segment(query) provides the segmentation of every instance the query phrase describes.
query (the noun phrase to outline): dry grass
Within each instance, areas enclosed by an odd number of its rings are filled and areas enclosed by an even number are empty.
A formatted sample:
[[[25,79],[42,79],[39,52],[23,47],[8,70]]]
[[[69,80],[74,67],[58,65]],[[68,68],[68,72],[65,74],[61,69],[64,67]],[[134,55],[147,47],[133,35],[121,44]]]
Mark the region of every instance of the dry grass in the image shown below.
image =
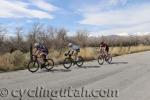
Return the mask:
[[[26,68],[30,55],[29,57],[29,53],[25,54],[24,54],[20,51],[18,50],[12,53],[13,54],[7,53],[0,56],[0,70],[3,71],[10,71],[15,70],[24,69]],[[127,54],[139,52],[146,51],[150,50],[150,46],[146,46],[140,45],[139,46],[123,47],[112,47],[111,46],[110,51],[113,56],[117,56]],[[92,60],[96,58],[97,54],[96,50],[97,51],[98,49],[96,48],[88,47],[86,48],[82,48],[80,53],[78,54],[81,56],[86,60]],[[66,49],[61,52],[63,53],[61,53],[58,51],[54,50],[50,50],[49,57],[53,59],[55,63],[55,64],[59,64],[63,62],[64,56],[64,52],[67,51]]]
[[[111,46],[110,51],[113,56],[117,56],[127,54],[139,52],[145,51],[149,51],[150,50],[150,46],[146,46],[141,45],[137,46],[123,47],[112,47]],[[87,47],[85,48],[81,48],[81,50],[79,54],[81,56],[87,61],[92,60],[96,58],[97,58],[97,54],[98,48]],[[62,54],[59,53],[59,51],[53,50],[52,49],[49,55],[49,57],[53,59],[54,60],[56,64],[58,64],[62,63],[64,58],[65,58],[64,56],[64,52],[68,50],[64,50]]]
[[[7,53],[5,54],[0,57],[0,70],[5,71],[18,70],[23,69],[26,67],[24,66],[27,61],[26,56],[28,54],[24,54],[20,51],[18,50],[12,53],[13,54]]]
[[[150,46],[146,46],[140,45],[139,46],[135,46],[125,47],[111,47],[110,49],[111,53],[113,56],[117,56],[127,54],[135,53],[145,51],[149,51],[150,50]]]
[[[82,48],[79,54],[81,56],[85,59],[87,60],[91,60],[95,59],[96,51],[96,49],[88,47],[89,48]]]

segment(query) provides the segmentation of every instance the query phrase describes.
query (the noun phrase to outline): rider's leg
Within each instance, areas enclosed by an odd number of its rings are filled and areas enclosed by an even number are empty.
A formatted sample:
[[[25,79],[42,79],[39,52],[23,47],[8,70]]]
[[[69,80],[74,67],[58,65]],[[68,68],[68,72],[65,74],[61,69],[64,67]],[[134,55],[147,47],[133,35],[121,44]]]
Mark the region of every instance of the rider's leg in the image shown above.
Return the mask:
[[[108,56],[109,53],[109,48],[108,47],[105,49]]]
[[[79,51],[76,51],[75,57],[75,61],[76,61],[80,60],[78,59],[78,55]]]
[[[43,59],[44,63],[46,62],[47,56],[49,54],[44,53],[43,55]]]
[[[41,53],[41,57],[40,55],[41,59],[41,63],[42,67],[45,65],[46,59],[46,54],[45,53]]]
[[[108,58],[109,52],[109,48],[106,48],[106,60],[109,60],[109,56]]]
[[[77,56],[77,52],[74,52],[73,57],[74,55],[74,60],[76,61]]]

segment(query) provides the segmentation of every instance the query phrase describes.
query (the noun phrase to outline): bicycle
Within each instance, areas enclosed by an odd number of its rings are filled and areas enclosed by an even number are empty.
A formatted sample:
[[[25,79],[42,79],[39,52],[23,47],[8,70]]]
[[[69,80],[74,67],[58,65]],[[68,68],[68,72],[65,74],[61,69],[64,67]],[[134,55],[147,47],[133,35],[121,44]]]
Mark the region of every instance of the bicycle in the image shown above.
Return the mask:
[[[54,61],[51,59],[45,59],[45,63],[43,64],[41,64],[41,61],[37,58],[42,58],[40,57],[35,56],[37,55],[32,55],[33,58],[29,61],[28,66],[28,70],[33,73],[37,71],[38,71],[39,68],[43,69],[44,68],[49,71],[50,70],[54,67]]]
[[[83,65],[84,61],[83,57],[82,56],[78,56],[76,59],[78,60],[73,59],[71,54],[65,54],[65,56],[68,56],[64,59],[63,66],[67,69],[69,69],[73,64],[73,66],[76,65],[79,67],[81,67]]]
[[[100,65],[104,65],[103,64],[105,60],[108,64],[111,64],[112,60],[112,58],[111,54],[107,54],[105,50],[100,50],[100,55],[98,57],[98,62]]]

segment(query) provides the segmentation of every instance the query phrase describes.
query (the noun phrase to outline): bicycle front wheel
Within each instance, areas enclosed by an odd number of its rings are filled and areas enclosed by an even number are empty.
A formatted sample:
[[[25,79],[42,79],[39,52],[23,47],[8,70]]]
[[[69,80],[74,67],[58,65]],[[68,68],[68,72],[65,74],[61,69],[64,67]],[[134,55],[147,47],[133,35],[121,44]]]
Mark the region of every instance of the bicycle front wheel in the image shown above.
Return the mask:
[[[69,69],[72,65],[72,59],[70,58],[65,58],[64,63],[63,61],[63,66],[67,69]]]
[[[50,70],[54,67],[54,63],[53,59],[47,59],[45,63],[45,66],[46,70]]]
[[[78,63],[76,63],[79,68],[80,67],[83,65],[84,61],[83,57],[80,56],[78,57],[76,62]]]
[[[39,67],[39,63],[36,61],[30,61],[28,64],[28,70],[33,73],[37,71],[38,71]]]
[[[101,65],[103,65],[104,61],[104,58],[100,55],[98,58],[98,63]]]

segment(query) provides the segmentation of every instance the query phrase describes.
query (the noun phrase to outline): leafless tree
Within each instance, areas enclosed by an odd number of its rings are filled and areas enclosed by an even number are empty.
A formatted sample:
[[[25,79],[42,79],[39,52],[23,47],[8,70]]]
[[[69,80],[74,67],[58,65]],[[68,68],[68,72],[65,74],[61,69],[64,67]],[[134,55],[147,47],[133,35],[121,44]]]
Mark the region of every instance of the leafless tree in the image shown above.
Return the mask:
[[[18,49],[22,49],[21,48],[23,44],[22,45],[23,41],[23,37],[22,36],[23,32],[23,28],[21,27],[16,27],[16,32],[15,30],[16,38],[16,46]]]
[[[5,28],[2,26],[0,26],[0,48],[1,52],[5,51],[5,47],[4,49],[5,43],[4,39],[6,32],[7,34],[7,28]]]
[[[56,37],[57,29],[51,26],[48,26],[47,29],[47,36],[48,34],[47,39],[47,44],[49,45],[46,45],[50,48],[55,48],[56,47],[55,43]]]
[[[5,28],[2,26],[0,26],[0,44],[3,42],[5,34],[7,33],[7,28]]]
[[[56,42],[55,40],[56,46],[56,48],[60,50],[60,56],[61,54],[63,49],[66,41],[66,37],[67,33],[66,35],[67,31],[65,28],[60,28],[59,30],[58,28],[56,35],[57,33],[56,38]]]
[[[38,37],[38,35],[39,35],[41,31],[43,26],[42,25],[38,23],[34,23],[32,28],[30,32],[29,33],[28,37],[28,41],[33,44],[34,43],[37,41]]]
[[[78,29],[77,34],[75,38],[77,43],[78,44],[83,47],[87,46],[88,39],[89,35],[88,31],[84,30],[79,30]]]

